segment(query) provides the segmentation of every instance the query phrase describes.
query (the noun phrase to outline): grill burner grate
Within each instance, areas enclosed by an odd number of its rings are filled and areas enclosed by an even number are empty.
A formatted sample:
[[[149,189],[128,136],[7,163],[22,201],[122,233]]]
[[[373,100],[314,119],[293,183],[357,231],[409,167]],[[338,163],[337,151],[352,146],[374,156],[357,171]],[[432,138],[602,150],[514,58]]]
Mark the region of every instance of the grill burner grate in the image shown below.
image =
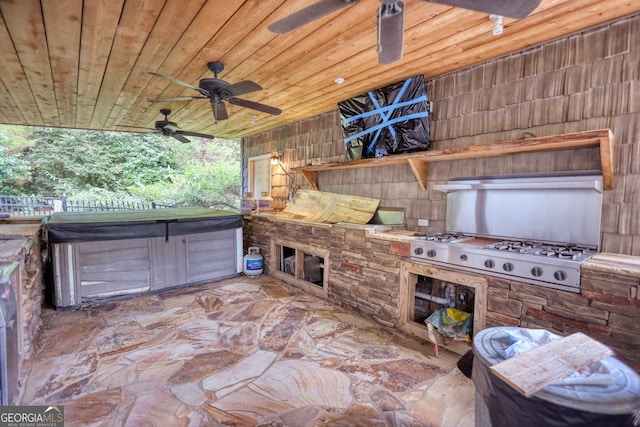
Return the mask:
[[[590,248],[570,245],[552,245],[538,242],[520,241],[509,240],[490,244],[485,246],[485,248],[499,251],[519,253],[530,255],[544,256],[554,258],[576,260],[588,253],[592,252]]]
[[[436,234],[424,236],[420,237],[420,239],[428,241],[444,243],[448,243],[450,242],[459,240],[466,237],[465,235],[457,233],[436,233]]]

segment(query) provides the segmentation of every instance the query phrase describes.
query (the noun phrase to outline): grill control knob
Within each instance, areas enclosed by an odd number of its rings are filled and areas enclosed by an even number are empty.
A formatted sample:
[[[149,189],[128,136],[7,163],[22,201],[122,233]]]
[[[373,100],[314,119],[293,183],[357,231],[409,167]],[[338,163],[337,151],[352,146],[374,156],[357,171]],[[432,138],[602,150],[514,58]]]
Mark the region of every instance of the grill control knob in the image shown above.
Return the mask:
[[[435,257],[436,255],[436,251],[433,249],[427,251],[427,256],[430,257]]]
[[[534,277],[538,277],[542,276],[543,272],[542,268],[540,267],[534,267],[531,269],[531,273]]]
[[[415,248],[414,250],[414,254],[419,255],[421,255],[423,253],[423,249],[421,248]]]
[[[484,261],[484,266],[487,268],[494,268],[495,266],[495,262],[493,260],[489,259]]]
[[[503,266],[502,265],[504,271],[509,272],[513,271],[514,269],[514,265],[512,263],[506,262],[508,263],[504,263]]]
[[[567,276],[566,272],[562,271],[563,270],[559,270],[554,273],[554,278],[559,281],[563,281],[566,280]]]
[[[460,254],[460,260],[465,261],[469,258],[468,257],[466,254],[462,254],[461,256]]]

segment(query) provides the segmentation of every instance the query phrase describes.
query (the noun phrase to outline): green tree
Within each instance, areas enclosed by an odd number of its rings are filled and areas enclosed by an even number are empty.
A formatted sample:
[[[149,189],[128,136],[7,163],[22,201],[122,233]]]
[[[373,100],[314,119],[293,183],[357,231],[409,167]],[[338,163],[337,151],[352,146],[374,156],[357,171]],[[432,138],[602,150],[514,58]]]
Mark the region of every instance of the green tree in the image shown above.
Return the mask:
[[[216,139],[212,141],[199,139],[190,144],[174,144],[173,150],[179,162],[183,167],[180,171],[175,171],[170,177],[169,183],[157,183],[131,188],[131,193],[164,204],[171,204],[181,206],[212,206],[222,208],[233,208],[238,209],[240,204],[240,150],[238,141]]]
[[[21,158],[20,153],[11,153],[9,149],[0,145],[0,194],[11,195],[18,195],[23,193],[30,177],[29,170],[29,166],[27,162]]]
[[[0,161],[3,173],[9,177],[0,176],[12,191],[5,189],[2,193],[76,197],[81,199],[156,202],[161,204],[182,206],[194,205],[238,208],[240,203],[240,150],[238,141],[218,139],[212,140],[192,138],[192,143],[182,144],[173,139],[153,134],[140,134],[48,128],[23,128],[18,132],[0,127],[0,148],[10,146],[14,153],[11,157],[4,155]],[[11,140],[10,144],[3,143],[1,136]],[[24,184],[19,188],[15,184],[20,180]]]
[[[126,193],[128,188],[133,185],[161,182],[167,180],[167,170],[171,171],[180,167],[169,151],[165,150],[162,139],[152,134],[134,135],[112,132],[83,131],[43,128],[35,130],[33,134],[37,139],[37,144],[29,149],[26,157],[30,161],[33,174],[33,185],[40,193],[55,194],[70,194],[80,191],[89,191],[97,188],[118,194]]]
[[[35,144],[35,141],[29,138],[31,128],[22,126],[0,125],[0,144],[10,150],[18,148],[19,149],[23,148],[23,147]]]
[[[217,163],[208,165],[189,165],[182,174],[173,174],[171,183],[167,185],[158,183],[138,188],[131,192],[142,197],[148,197],[161,204],[171,204],[181,206],[212,206],[220,208],[231,208],[238,209],[240,201],[239,190],[239,168],[225,163]]]

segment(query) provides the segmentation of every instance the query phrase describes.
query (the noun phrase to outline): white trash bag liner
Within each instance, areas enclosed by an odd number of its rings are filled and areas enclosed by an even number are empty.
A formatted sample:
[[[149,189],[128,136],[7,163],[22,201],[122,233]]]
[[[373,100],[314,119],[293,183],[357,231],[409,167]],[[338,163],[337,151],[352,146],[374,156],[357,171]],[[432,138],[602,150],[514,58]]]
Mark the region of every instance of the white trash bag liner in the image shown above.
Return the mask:
[[[549,385],[538,391],[532,396],[561,406],[598,414],[629,414],[640,410],[640,376],[633,370],[615,357],[611,356],[602,359]],[[483,330],[474,337],[474,354],[483,365],[488,367],[544,344],[563,337],[542,329],[529,329],[513,327],[496,327]]]

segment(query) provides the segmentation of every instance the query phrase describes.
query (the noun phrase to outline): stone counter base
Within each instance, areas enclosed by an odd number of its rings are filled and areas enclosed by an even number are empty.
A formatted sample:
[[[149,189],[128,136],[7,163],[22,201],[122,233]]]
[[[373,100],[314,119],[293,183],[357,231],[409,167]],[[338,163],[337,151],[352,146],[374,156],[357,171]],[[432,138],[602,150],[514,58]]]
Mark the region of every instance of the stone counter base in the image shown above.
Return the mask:
[[[528,328],[543,328],[560,335],[567,335],[580,331],[612,348],[617,356],[640,372],[640,258],[610,254],[599,254],[583,265],[580,294],[486,276],[487,284],[487,301],[486,326],[518,326]],[[371,233],[338,225],[329,226],[282,221],[271,221],[265,217],[245,218],[245,246],[259,246],[265,258],[265,270],[272,268],[271,240],[313,247],[328,251],[328,285],[325,298],[345,308],[372,319],[386,326],[399,327],[404,323],[401,317],[401,266],[403,261],[409,261],[409,245],[407,237],[392,233]]]

